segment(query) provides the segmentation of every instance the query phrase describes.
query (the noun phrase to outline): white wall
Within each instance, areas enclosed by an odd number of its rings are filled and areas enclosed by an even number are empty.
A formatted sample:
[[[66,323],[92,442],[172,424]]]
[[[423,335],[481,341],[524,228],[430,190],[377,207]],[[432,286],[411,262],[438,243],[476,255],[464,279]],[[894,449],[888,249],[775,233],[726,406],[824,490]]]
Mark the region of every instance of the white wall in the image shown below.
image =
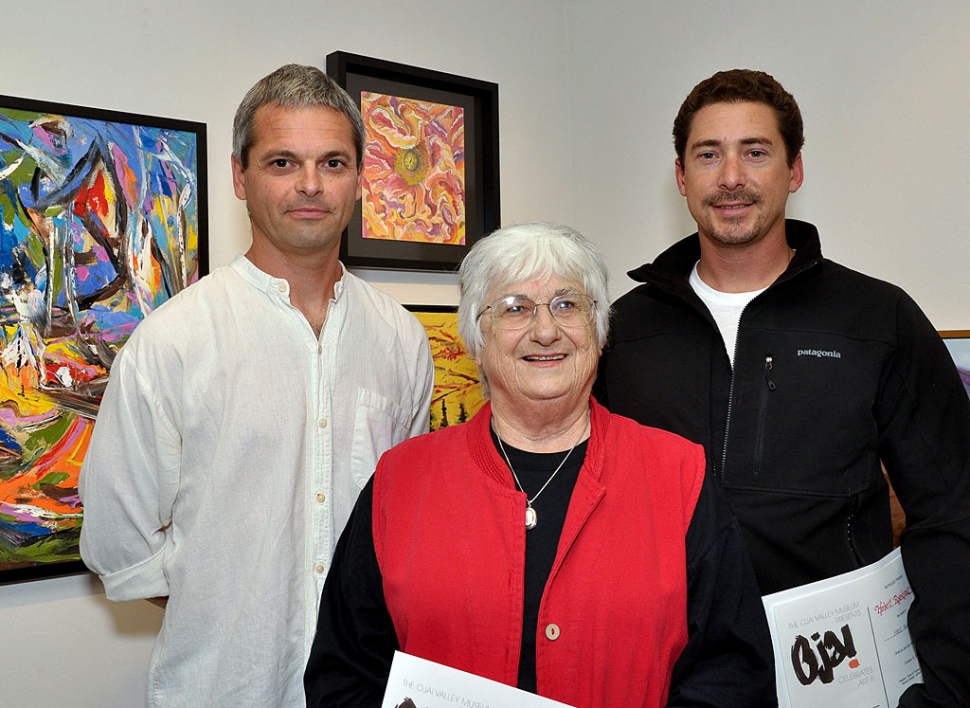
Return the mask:
[[[970,124],[970,5],[964,0],[826,1],[756,0],[722,3],[699,0],[644,3],[639,0],[578,0],[569,4],[568,36],[576,213],[575,226],[602,245],[616,271],[613,292],[618,295],[633,286],[624,271],[646,261],[695,228],[674,183],[671,126],[679,106],[694,85],[718,70],[739,67],[762,69],[774,75],[795,96],[803,112],[807,142],[803,152],[806,176],[803,188],[789,199],[789,216],[811,221],[819,227],[824,254],[856,269],[901,285],[920,303],[938,329],[970,329],[970,241],[966,217],[970,196],[970,142],[964,136]]]
[[[7,708],[74,706],[81,708],[130,708],[145,704],[145,679],[150,652],[164,611],[148,602],[111,603],[105,599],[100,583],[92,574],[80,575],[0,586],[0,635],[4,647],[0,670],[0,707]]]
[[[806,119],[806,184],[790,202],[790,215],[813,221],[821,228],[824,253],[860,270],[901,284],[920,302],[939,329],[970,328],[967,300],[970,245],[963,216],[970,199],[970,143],[962,137],[970,124],[970,6],[964,1],[821,0],[813,3],[768,0],[649,2],[630,0],[414,0],[408,3],[228,0],[113,3],[49,0],[43,4],[43,22],[4,0],[8,30],[0,47],[0,93],[207,122],[208,126],[211,265],[220,266],[249,244],[245,210],[232,194],[229,166],[231,116],[251,83],[286,61],[323,65],[326,53],[343,50],[499,83],[503,224],[540,219],[573,224],[604,247],[614,272],[615,295],[633,285],[623,274],[694,229],[673,181],[670,124],[691,86],[719,69],[745,65],[771,72],[797,97]],[[88,575],[0,586],[0,633],[7,648],[0,666],[0,706],[67,704],[104,708],[141,706],[146,663],[162,612],[146,602],[111,604]],[[456,303],[453,275],[364,272],[364,276],[405,302]]]
[[[567,114],[569,81],[563,69],[567,62],[563,8],[556,0],[412,0],[405,2],[290,0],[209,0],[168,0],[154,3],[47,0],[38,11],[2,0],[6,27],[0,48],[1,94],[201,121],[208,124],[211,267],[223,265],[250,243],[244,206],[233,196],[229,166],[231,118],[244,93],[258,79],[287,61],[324,66],[327,53],[341,50],[495,82],[500,86],[502,213],[506,222],[548,219],[569,222],[573,219]],[[161,621],[161,611],[146,602],[108,604],[98,586],[83,576],[0,587],[0,634],[6,647],[0,666],[0,707],[72,705],[87,708],[126,708],[143,705],[145,675],[152,641]],[[401,300],[416,303],[457,303],[454,275],[368,272],[364,275]]]

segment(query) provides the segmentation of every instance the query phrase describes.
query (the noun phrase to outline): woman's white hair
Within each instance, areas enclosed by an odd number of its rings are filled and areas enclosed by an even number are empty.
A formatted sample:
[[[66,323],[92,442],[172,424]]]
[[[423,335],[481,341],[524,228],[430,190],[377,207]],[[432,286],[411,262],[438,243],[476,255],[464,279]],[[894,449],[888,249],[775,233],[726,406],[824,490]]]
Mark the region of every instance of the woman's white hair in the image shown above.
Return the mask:
[[[566,226],[557,224],[536,222],[502,228],[479,240],[464,258],[459,269],[460,302],[458,313],[458,330],[470,355],[477,360],[484,344],[480,315],[489,303],[484,301],[490,291],[504,289],[513,284],[533,280],[545,280],[555,277],[581,282],[586,292],[594,301],[595,328],[599,347],[605,346],[609,327],[608,271],[602,253],[580,233]]]

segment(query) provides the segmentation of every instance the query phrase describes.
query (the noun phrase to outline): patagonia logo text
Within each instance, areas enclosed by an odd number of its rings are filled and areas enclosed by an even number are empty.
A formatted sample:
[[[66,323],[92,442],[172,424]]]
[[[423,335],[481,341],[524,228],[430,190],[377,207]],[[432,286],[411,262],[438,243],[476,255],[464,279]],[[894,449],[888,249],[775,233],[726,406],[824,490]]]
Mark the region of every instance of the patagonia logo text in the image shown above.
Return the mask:
[[[832,350],[803,349],[799,349],[797,352],[797,356],[811,356],[819,358],[830,358],[841,359],[841,352]]]

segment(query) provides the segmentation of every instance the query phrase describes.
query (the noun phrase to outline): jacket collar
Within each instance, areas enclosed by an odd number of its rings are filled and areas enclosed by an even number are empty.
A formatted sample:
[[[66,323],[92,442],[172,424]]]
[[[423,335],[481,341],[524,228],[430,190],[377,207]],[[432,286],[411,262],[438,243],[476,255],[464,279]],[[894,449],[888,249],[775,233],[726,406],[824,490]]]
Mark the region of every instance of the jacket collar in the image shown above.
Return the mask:
[[[628,276],[636,281],[664,286],[676,291],[682,288],[690,289],[687,279],[696,262],[700,259],[700,246],[699,235],[695,232],[672,246],[660,254],[653,263],[646,264],[628,272]],[[786,280],[819,261],[822,257],[818,231],[814,225],[798,220],[786,219],[785,226],[788,245],[795,250],[795,254],[784,273],[776,281]]]

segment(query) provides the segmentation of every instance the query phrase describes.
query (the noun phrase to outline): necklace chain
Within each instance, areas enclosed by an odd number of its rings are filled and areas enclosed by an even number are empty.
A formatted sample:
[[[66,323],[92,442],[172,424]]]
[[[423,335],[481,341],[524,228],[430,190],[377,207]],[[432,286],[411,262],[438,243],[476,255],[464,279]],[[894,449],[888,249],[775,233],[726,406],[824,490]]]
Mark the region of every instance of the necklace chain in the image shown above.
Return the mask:
[[[537,525],[537,515],[532,505],[534,501],[538,498],[547,487],[562,468],[580,442],[585,438],[585,433],[589,426],[589,410],[587,410],[587,425],[582,434],[568,451],[562,460],[550,476],[535,495],[529,498],[514,469],[505,450],[501,437],[496,430],[496,438],[498,442],[500,450],[507,464],[518,487],[526,496],[526,504],[527,508],[526,519],[527,530],[533,528]]]

